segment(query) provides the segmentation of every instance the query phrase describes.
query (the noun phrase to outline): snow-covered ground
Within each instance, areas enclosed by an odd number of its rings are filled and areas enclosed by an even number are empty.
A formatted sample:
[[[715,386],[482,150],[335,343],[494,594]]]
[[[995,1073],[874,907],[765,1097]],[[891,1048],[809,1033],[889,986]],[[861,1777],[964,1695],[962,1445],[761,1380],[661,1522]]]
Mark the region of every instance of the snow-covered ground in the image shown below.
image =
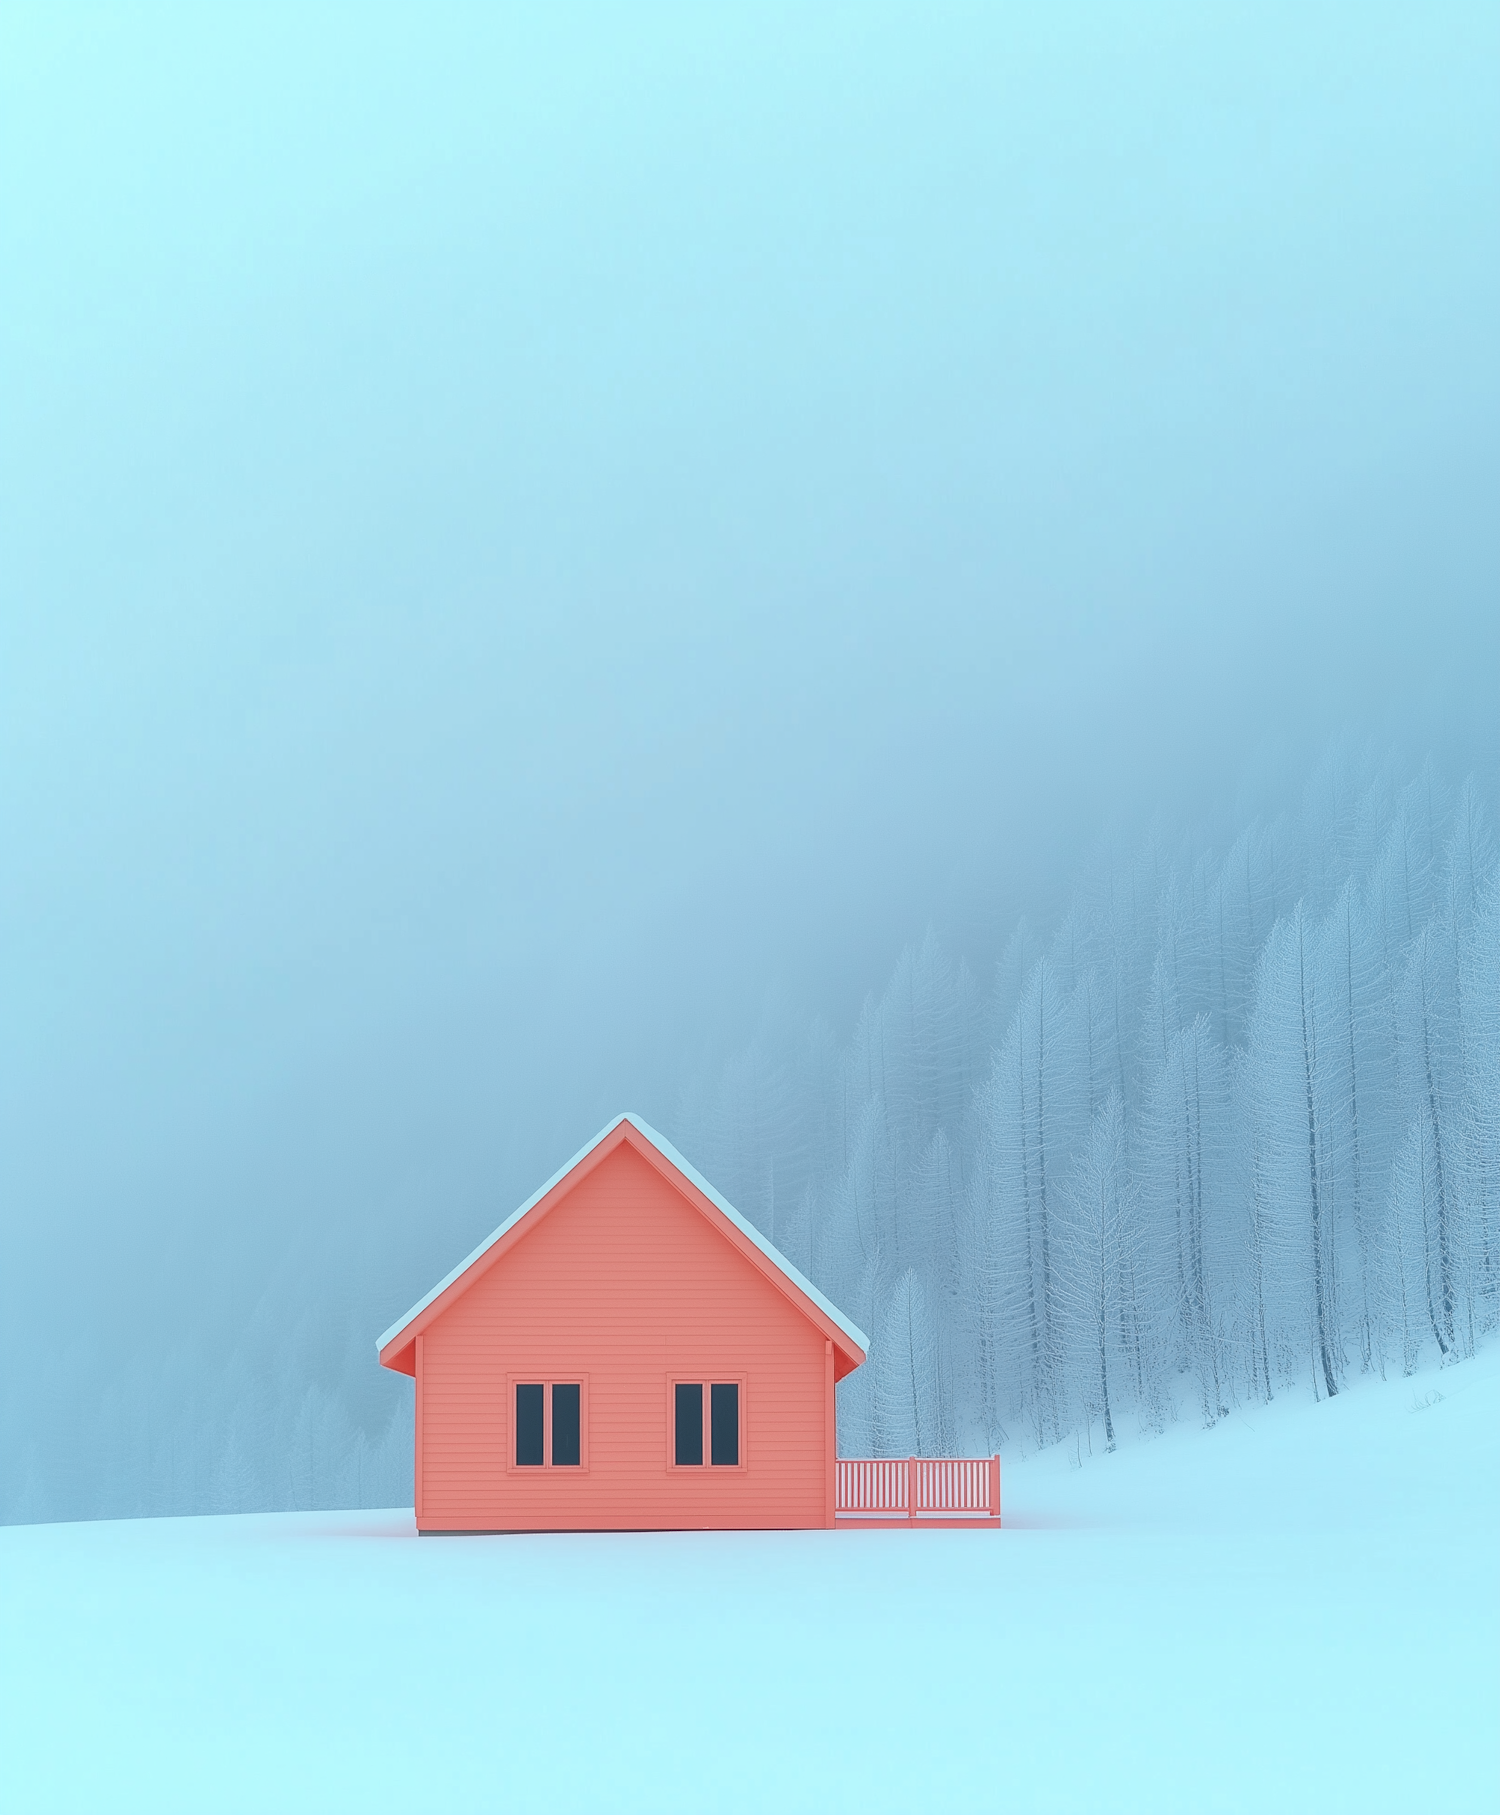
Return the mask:
[[[1072,1445],[1006,1469],[1004,1531],[542,1537],[416,1541],[408,1514],[286,1515],[11,1528],[0,1531],[0,1805],[6,1810],[722,1810],[1295,1811],[1468,1811],[1496,1807],[1500,1656],[1500,1343],[1461,1367],[1359,1386],[1329,1404],[1289,1398],[1205,1432],[1185,1428],[1076,1465]]]

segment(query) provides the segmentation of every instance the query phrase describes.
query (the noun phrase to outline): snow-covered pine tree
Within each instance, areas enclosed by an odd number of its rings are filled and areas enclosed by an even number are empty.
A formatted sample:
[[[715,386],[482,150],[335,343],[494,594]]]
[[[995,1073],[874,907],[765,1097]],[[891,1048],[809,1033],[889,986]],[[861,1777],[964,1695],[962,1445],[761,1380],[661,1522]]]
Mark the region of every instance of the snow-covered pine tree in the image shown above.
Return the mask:
[[[914,1270],[908,1268],[897,1278],[884,1307],[870,1355],[873,1392],[876,1454],[887,1456],[939,1455],[945,1450],[938,1361],[937,1337],[922,1284]]]
[[[1133,1194],[1125,1172],[1123,1104],[1113,1091],[1095,1114],[1065,1194],[1058,1253],[1058,1303],[1064,1322],[1069,1373],[1088,1416],[1101,1418],[1108,1449],[1116,1445],[1115,1420],[1122,1381],[1129,1382],[1132,1359],[1141,1374],[1137,1271],[1143,1250]]]
[[[1339,1390],[1342,1352],[1335,1320],[1334,1256],[1336,1247],[1328,1176],[1329,1150],[1324,1108],[1332,1093],[1327,1075],[1329,1040],[1322,1038],[1317,995],[1318,946],[1299,902],[1290,915],[1276,922],[1261,957],[1247,1055],[1255,1185],[1263,1234],[1268,1311],[1288,1353],[1305,1344],[1329,1396]]]

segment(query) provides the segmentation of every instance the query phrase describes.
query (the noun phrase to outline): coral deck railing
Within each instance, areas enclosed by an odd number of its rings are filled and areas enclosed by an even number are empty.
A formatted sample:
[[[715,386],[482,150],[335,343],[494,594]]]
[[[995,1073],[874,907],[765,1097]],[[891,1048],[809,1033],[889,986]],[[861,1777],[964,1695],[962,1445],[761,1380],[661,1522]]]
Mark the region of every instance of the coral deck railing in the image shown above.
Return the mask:
[[[1000,1458],[996,1456],[980,1459],[838,1459],[836,1466],[836,1518],[849,1523],[893,1522],[998,1526],[1000,1522]]]

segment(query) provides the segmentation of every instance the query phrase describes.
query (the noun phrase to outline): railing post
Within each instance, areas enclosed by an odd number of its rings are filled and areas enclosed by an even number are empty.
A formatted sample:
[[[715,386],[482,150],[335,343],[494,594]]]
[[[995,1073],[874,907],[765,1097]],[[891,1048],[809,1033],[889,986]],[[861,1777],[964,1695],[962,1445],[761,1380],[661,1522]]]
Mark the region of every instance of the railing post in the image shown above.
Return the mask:
[[[990,1483],[991,1515],[999,1522],[1001,1514],[1000,1485],[1000,1459],[997,1452],[992,1458],[990,1464]]]
[[[914,1524],[916,1520],[917,1508],[917,1459],[909,1456],[907,1489],[908,1497],[908,1522]]]

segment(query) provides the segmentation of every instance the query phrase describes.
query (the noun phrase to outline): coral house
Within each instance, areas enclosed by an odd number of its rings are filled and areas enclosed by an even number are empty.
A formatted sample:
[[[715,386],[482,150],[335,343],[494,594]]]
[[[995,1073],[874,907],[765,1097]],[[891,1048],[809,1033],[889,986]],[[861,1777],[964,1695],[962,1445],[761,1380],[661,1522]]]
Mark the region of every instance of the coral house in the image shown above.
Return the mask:
[[[583,1529],[831,1527],[834,1523],[837,1464],[835,1383],[865,1360],[867,1339],[657,1134],[632,1114],[616,1119],[378,1341],[380,1363],[415,1377],[415,1509],[422,1533]]]

